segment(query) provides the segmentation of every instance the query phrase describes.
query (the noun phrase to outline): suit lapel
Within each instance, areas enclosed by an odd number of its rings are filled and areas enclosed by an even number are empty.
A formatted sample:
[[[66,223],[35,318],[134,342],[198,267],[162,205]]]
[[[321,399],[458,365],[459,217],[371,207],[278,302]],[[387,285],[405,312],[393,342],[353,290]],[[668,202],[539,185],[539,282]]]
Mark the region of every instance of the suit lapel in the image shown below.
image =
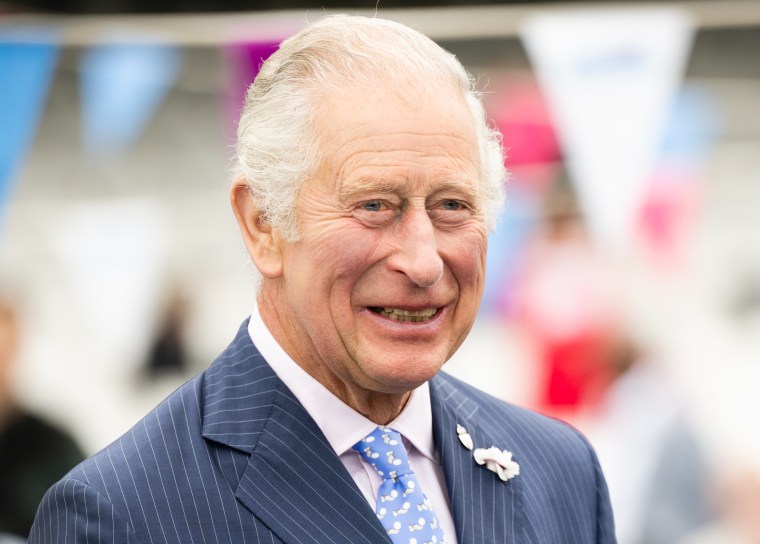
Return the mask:
[[[237,499],[286,544],[318,544],[326,542],[353,544],[388,544],[389,540],[381,524],[317,425],[293,395],[274,373],[252,344],[244,324],[233,343],[209,370],[204,387],[204,437],[250,454],[236,491]]]
[[[317,425],[283,384],[282,390],[275,399],[271,416],[261,437],[254,450],[237,491],[237,497],[285,542],[318,544],[326,542],[353,544],[385,544],[389,542],[383,527]]]
[[[386,544],[390,541],[374,513],[314,421],[258,353],[247,335],[247,322],[242,325],[234,341],[207,371],[203,387],[203,437],[249,455],[236,490],[237,499],[286,544],[321,544],[325,542],[353,544]],[[476,464],[470,451],[461,445],[456,430],[458,423],[466,428],[476,447],[498,446],[509,450],[512,437],[506,432],[481,428],[478,424],[478,405],[447,375],[441,373],[430,382],[435,442],[441,457],[459,544],[535,542],[528,535],[522,504],[523,491],[520,476],[505,483],[494,474]]]
[[[509,437],[497,432],[495,436],[477,424],[479,406],[453,385],[452,379],[444,374],[440,374],[431,381],[431,399],[435,442],[440,454],[459,544],[504,543],[522,543],[530,541],[522,536],[524,515],[522,504],[522,488],[519,476],[505,483],[492,472],[477,464],[473,459],[472,452],[462,445],[457,434],[457,425],[464,427],[472,438],[475,448],[497,446],[503,449],[509,449]]]

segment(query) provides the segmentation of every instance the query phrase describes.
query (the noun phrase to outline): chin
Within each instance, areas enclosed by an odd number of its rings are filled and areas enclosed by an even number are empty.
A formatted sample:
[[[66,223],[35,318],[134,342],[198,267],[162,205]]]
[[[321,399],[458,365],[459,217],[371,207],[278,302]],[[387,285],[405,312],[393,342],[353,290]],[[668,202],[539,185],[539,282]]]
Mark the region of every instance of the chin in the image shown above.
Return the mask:
[[[410,357],[408,352],[402,356],[395,359],[391,354],[381,362],[376,362],[370,366],[374,370],[367,373],[376,383],[384,385],[389,393],[397,393],[413,390],[432,378],[440,371],[445,361],[436,358],[426,357],[418,358]]]

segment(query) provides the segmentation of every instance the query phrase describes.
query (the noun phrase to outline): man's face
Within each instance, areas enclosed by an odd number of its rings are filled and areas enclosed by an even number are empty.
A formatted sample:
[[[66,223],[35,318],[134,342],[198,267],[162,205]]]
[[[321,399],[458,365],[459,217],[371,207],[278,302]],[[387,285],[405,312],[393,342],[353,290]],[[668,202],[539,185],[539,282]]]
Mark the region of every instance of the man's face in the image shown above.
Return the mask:
[[[283,244],[280,296],[285,300],[280,315],[287,339],[283,346],[299,364],[344,400],[369,392],[398,393],[409,391],[432,377],[457,349],[473,325],[482,292],[487,242],[487,234],[479,204],[480,179],[479,157],[474,124],[462,98],[452,92],[441,92],[413,106],[388,93],[372,89],[354,90],[326,100],[318,109],[317,127],[320,138],[322,159],[314,177],[306,182],[296,201],[300,240]]]

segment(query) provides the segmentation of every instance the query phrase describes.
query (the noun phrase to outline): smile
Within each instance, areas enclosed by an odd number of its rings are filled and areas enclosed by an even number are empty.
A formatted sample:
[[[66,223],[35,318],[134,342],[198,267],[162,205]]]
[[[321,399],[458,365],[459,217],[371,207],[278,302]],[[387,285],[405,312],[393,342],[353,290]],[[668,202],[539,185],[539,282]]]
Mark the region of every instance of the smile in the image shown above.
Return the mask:
[[[392,320],[406,322],[425,322],[430,320],[438,313],[438,308],[430,308],[419,310],[408,310],[392,308],[386,308],[372,307],[371,310],[376,313]]]

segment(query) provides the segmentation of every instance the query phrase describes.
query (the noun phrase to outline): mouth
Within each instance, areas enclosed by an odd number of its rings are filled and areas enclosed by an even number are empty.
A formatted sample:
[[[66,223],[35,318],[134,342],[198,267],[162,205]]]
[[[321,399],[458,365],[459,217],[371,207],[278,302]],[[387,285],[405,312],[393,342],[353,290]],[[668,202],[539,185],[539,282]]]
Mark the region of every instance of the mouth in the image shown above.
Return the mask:
[[[439,308],[428,308],[417,310],[409,310],[394,308],[369,307],[369,309],[374,313],[395,321],[417,323],[430,321],[435,317],[439,310]]]

